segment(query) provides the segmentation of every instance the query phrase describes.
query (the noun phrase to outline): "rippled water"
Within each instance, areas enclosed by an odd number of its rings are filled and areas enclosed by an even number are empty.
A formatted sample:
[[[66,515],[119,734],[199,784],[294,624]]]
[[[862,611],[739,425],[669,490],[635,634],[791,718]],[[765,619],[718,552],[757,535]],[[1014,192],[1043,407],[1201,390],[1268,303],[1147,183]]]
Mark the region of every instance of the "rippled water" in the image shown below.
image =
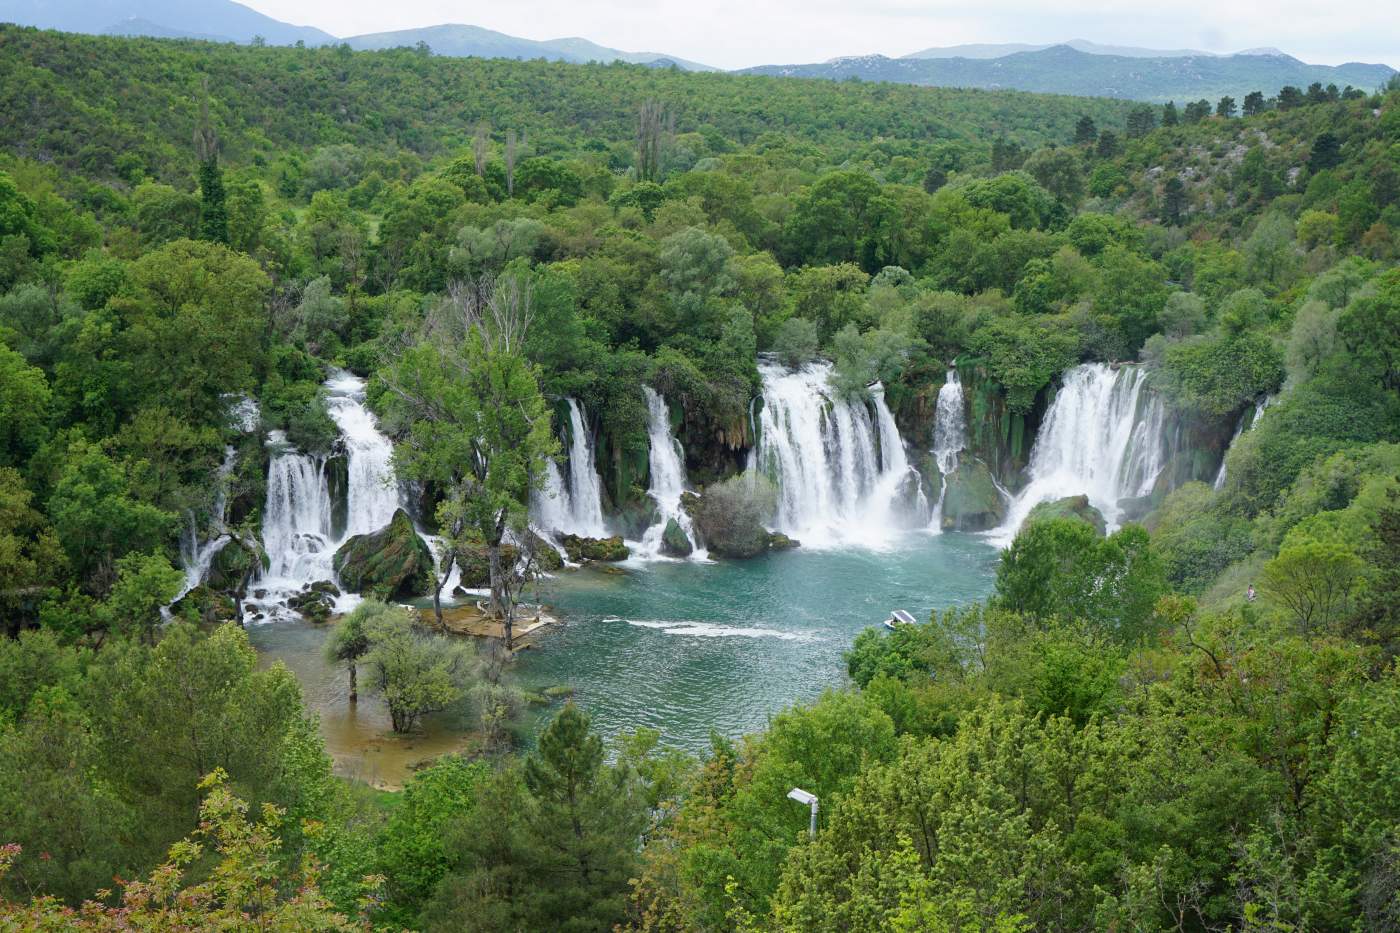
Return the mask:
[[[979,600],[989,593],[998,552],[981,538],[967,535],[911,533],[884,551],[853,549],[793,551],[742,562],[657,562],[630,568],[621,576],[590,569],[558,575],[540,593],[568,622],[538,639],[538,649],[523,653],[516,667],[522,680],[534,690],[565,683],[576,689],[576,700],[592,714],[595,726],[608,735],[645,725],[660,730],[668,743],[695,750],[706,748],[711,729],[732,737],[762,728],[774,713],[846,682],[843,653],[862,629],[880,623],[894,607],[906,609],[922,620],[932,611]]]

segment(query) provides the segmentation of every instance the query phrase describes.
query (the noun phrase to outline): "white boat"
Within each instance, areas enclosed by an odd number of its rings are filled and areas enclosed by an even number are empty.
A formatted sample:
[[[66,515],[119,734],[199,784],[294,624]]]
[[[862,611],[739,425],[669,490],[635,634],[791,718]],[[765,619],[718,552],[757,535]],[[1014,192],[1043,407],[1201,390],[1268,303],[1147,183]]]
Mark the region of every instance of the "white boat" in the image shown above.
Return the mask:
[[[916,621],[910,613],[901,609],[896,609],[891,611],[890,618],[886,619],[882,624],[893,631],[899,625],[915,625]]]

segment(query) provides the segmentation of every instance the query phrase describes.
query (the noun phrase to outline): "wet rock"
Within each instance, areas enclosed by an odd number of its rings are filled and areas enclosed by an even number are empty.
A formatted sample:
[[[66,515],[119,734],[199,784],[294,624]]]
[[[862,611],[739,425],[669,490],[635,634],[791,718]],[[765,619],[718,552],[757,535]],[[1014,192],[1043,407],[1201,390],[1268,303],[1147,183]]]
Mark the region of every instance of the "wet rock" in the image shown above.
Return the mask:
[[[1034,507],[1027,518],[1026,524],[1041,520],[1052,519],[1077,519],[1090,524],[1101,537],[1106,531],[1106,523],[1102,514],[1089,501],[1087,495],[1079,495],[1041,503]]]
[[[1006,516],[1007,504],[988,467],[979,458],[963,457],[954,471],[945,478],[946,490],[943,503],[942,530],[981,531],[999,526]]]
[[[564,559],[554,544],[538,535],[531,532],[530,537],[530,544],[534,554],[534,559],[537,569],[547,573],[552,573],[564,568]]]
[[[604,539],[579,537],[574,535],[565,535],[560,540],[560,544],[569,556],[570,562],[579,563],[586,561],[619,562],[628,559],[631,553],[620,535]]]
[[[661,550],[664,555],[677,558],[689,557],[693,550],[693,546],[681,525],[675,518],[670,518],[662,534]]]
[[[301,592],[287,599],[287,607],[298,613],[311,622],[322,623],[328,620],[340,595],[340,589],[331,581],[319,581],[308,585]]]
[[[779,532],[773,532],[769,534],[769,550],[782,551],[794,549],[800,547],[800,541],[793,539],[786,535]]]
[[[430,593],[435,570],[435,563],[429,547],[418,535],[407,512],[400,508],[395,513],[389,524],[378,531],[352,537],[334,554],[333,565],[339,578],[348,590],[374,596],[387,601],[421,596]]]
[[[268,557],[256,538],[244,539],[231,539],[214,555],[204,582],[213,590],[240,596],[246,592],[247,586],[268,564]]]
[[[220,592],[206,585],[200,585],[195,587],[183,597],[170,606],[174,615],[193,620],[201,624],[212,625],[236,620],[238,616],[238,608],[236,600],[227,593]]]
[[[771,485],[742,476],[736,476],[705,489],[705,495],[689,503],[696,529],[712,556],[743,559],[759,556],[770,548],[770,534],[764,523],[772,510],[773,498]]]

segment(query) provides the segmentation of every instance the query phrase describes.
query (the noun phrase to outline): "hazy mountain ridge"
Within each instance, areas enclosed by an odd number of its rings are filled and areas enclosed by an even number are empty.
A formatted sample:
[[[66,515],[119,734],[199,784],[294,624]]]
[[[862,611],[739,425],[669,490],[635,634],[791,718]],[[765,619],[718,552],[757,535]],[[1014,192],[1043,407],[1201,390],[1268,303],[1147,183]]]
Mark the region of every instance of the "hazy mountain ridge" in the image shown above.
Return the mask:
[[[1352,63],[1336,66],[1312,65],[1271,49],[1230,54],[1170,55],[1152,58],[1097,54],[1061,45],[1039,50],[1014,52],[992,58],[890,58],[880,55],[844,57],[822,63],[762,66],[743,70],[747,73],[836,80],[855,79],[936,86],[1018,90],[1084,96],[1103,96],[1161,102],[1211,99],[1230,94],[1238,99],[1256,89],[1273,96],[1284,85],[1304,87],[1315,82],[1372,90],[1384,83],[1396,70],[1387,65]]]
[[[355,49],[372,50],[416,45],[423,41],[435,54],[451,56],[494,57],[524,59],[543,58],[576,63],[622,61],[637,64],[674,64],[687,70],[714,71],[711,66],[685,60],[665,53],[631,52],[606,47],[580,37],[570,37],[548,40],[531,40],[472,25],[460,24],[445,24],[436,26],[361,35],[347,38],[345,42]]]
[[[231,0],[48,0],[0,0],[0,21],[80,33],[153,36],[159,38],[195,38],[248,43],[258,36],[270,44],[290,45],[300,41],[309,44],[324,44],[336,41],[335,37],[319,29],[282,22]]]

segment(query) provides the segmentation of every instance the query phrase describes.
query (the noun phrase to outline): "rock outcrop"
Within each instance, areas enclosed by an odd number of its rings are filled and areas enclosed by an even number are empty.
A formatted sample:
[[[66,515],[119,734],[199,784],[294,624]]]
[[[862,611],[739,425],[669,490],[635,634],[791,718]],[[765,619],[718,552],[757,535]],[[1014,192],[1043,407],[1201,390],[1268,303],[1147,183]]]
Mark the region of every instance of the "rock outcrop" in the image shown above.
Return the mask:
[[[607,538],[588,538],[571,535],[562,536],[559,542],[569,556],[569,560],[574,563],[581,563],[585,561],[610,562],[619,562],[628,559],[630,551],[620,535]]]
[[[1106,533],[1106,521],[1098,509],[1091,505],[1085,494],[1037,504],[1029,514],[1024,524],[1028,525],[1036,521],[1056,518],[1081,520],[1091,525],[1101,537]]]
[[[374,596],[384,600],[406,599],[430,593],[436,565],[428,545],[419,537],[407,512],[400,508],[395,513],[389,524],[380,530],[349,538],[334,555],[333,566],[340,581],[348,590]]]
[[[962,457],[955,471],[945,478],[946,488],[943,500],[942,529],[946,531],[982,531],[998,526],[1006,516],[1007,503],[996,483],[990,470],[981,460],[973,457]]]

